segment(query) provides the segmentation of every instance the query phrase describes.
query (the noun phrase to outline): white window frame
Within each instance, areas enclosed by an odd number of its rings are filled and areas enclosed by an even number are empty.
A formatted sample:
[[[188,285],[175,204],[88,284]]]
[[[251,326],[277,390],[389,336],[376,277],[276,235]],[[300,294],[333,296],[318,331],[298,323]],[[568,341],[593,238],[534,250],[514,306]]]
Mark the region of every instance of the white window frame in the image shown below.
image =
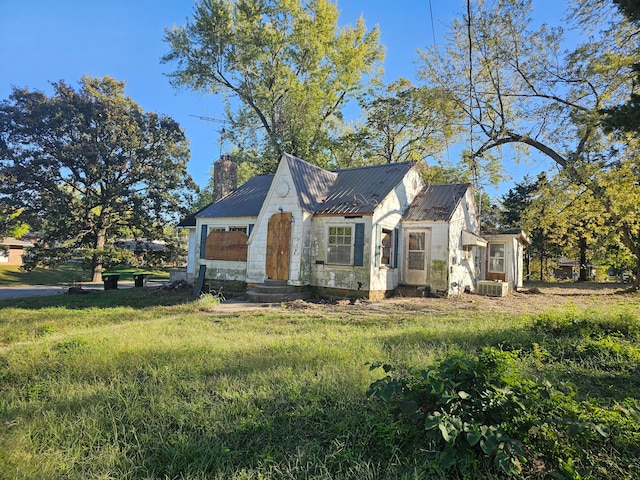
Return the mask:
[[[490,243],[488,247],[488,262],[487,271],[490,273],[506,273],[506,243]],[[492,246],[502,246],[502,256],[492,255]],[[494,263],[497,259],[502,261],[502,269],[498,270],[494,268]]]
[[[354,249],[354,244],[355,226],[352,224],[333,224],[331,225],[327,225],[326,259],[326,263],[330,265],[353,265]],[[349,246],[349,258],[347,262],[337,261],[337,258],[330,258],[332,246],[337,247],[335,248]],[[332,236],[346,238],[345,234],[339,235],[337,232],[332,235],[331,229],[343,228],[347,228],[350,230],[348,243],[339,243],[331,244],[330,240]]]

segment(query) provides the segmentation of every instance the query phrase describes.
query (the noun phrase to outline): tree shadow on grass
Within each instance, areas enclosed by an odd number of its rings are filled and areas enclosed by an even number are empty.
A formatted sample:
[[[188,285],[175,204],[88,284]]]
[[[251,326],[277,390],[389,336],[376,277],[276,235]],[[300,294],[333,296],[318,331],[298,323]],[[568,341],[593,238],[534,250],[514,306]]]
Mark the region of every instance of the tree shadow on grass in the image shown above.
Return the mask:
[[[76,394],[67,396],[53,386],[36,391],[19,378],[11,380],[24,386],[24,396],[32,395],[31,401],[7,405],[1,424],[8,426],[6,434],[22,426],[38,431],[33,446],[43,451],[57,452],[73,473],[77,475],[131,477],[135,471],[145,478],[228,478],[239,472],[252,473],[245,478],[272,473],[291,478],[401,478],[403,469],[409,469],[394,455],[413,439],[378,403],[368,401],[355,382],[355,389],[313,373],[329,361],[329,357],[306,358],[304,354],[261,346],[229,357],[224,362],[214,359],[208,366],[206,351],[156,349],[118,356],[109,370],[118,374],[113,379],[86,366],[87,371],[78,375]],[[70,374],[53,359],[49,359],[51,372],[39,371],[39,376],[59,375],[68,379]],[[298,368],[302,382],[293,382],[278,374]],[[117,458],[103,466],[100,453],[106,450],[117,452]],[[191,358],[199,359],[191,370],[171,370],[176,365],[186,366]],[[407,453],[409,459],[422,458],[419,449],[411,448]],[[55,425],[37,425],[40,418],[58,419]],[[82,350],[74,352],[72,347],[59,355],[82,355]],[[26,419],[37,419],[32,426]]]
[[[4,308],[18,308],[28,310],[36,310],[54,307],[63,307],[73,310],[79,310],[93,308],[103,308],[126,307],[138,309],[156,306],[167,306],[192,303],[195,299],[191,288],[177,291],[165,291],[160,287],[145,287],[141,288],[130,288],[104,291],[100,290],[85,290],[83,294],[75,294],[65,293],[61,295],[47,295],[0,300],[0,311]]]

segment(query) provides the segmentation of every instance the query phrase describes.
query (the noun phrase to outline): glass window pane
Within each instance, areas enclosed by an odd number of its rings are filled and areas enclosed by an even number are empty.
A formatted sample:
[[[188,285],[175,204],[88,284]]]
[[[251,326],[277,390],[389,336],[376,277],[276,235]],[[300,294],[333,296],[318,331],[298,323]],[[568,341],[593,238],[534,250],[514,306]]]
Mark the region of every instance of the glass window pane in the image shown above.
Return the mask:
[[[411,270],[424,270],[424,253],[420,252],[410,251],[408,254],[408,268]]]

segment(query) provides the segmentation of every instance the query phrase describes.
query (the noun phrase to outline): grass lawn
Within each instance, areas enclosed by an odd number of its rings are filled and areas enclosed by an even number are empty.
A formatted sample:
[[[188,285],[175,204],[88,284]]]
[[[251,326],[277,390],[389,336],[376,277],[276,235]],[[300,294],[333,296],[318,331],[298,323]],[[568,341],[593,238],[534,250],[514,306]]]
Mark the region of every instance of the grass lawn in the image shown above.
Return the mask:
[[[0,287],[14,285],[51,285],[70,284],[78,282],[91,282],[91,276],[90,271],[85,270],[78,264],[71,264],[63,265],[53,268],[37,268],[29,272],[21,271],[19,266],[8,265],[0,266]],[[121,275],[120,280],[133,280],[134,273],[149,273],[153,279],[169,279],[169,269],[155,268],[148,268],[126,267],[122,266],[108,270],[108,273],[116,273]]]
[[[362,305],[335,304],[309,308],[286,306],[255,311],[224,312],[210,296],[197,299],[146,288],[0,301],[0,479],[46,479],[124,478],[133,479],[416,479],[464,478],[458,467],[444,469],[431,460],[423,426],[402,415],[395,405],[365,396],[370,384],[385,375],[381,370],[370,370],[368,363],[379,361],[402,367],[426,367],[449,355],[475,355],[488,346],[514,355],[518,378],[553,385],[553,417],[536,417],[540,410],[528,403],[525,418],[532,426],[526,438],[522,478],[640,478],[640,315],[637,296],[619,296],[589,303],[588,308],[548,306],[548,312],[520,315],[487,312],[468,300]],[[466,469],[467,478],[505,478],[490,458],[480,458]]]

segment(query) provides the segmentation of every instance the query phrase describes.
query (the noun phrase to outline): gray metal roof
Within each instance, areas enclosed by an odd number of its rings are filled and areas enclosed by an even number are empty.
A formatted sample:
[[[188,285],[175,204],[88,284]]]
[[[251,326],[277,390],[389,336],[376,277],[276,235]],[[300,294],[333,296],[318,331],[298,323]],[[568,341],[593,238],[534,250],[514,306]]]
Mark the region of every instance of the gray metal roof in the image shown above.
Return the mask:
[[[284,158],[287,161],[301,207],[310,213],[330,215],[357,215],[373,213],[378,204],[399,184],[412,167],[411,163],[396,163],[333,171],[328,171],[285,153]],[[271,185],[274,175],[267,175],[252,178],[246,183],[220,200],[189,216],[180,222],[179,227],[194,227],[196,218],[252,217],[258,215]]]
[[[239,217],[257,217],[271,185],[274,175],[266,175],[253,177],[241,186],[218,201],[211,204],[199,212],[194,215],[197,218],[205,217],[210,218]]]
[[[449,184],[447,185],[431,185],[427,186],[421,191],[408,208],[403,216],[403,220],[412,221],[428,220],[431,221],[446,221],[450,220],[456,208],[470,186],[469,184]]]
[[[372,213],[378,205],[396,186],[400,184],[407,173],[413,166],[409,163],[393,163],[342,170],[337,171],[337,178],[327,193],[326,197],[319,203],[315,211],[316,214],[335,214],[344,215]]]
[[[288,166],[292,175],[295,187],[301,207],[308,212],[315,212],[319,203],[324,200],[338,177],[337,173],[325,170],[286,153],[284,155],[287,161]]]

